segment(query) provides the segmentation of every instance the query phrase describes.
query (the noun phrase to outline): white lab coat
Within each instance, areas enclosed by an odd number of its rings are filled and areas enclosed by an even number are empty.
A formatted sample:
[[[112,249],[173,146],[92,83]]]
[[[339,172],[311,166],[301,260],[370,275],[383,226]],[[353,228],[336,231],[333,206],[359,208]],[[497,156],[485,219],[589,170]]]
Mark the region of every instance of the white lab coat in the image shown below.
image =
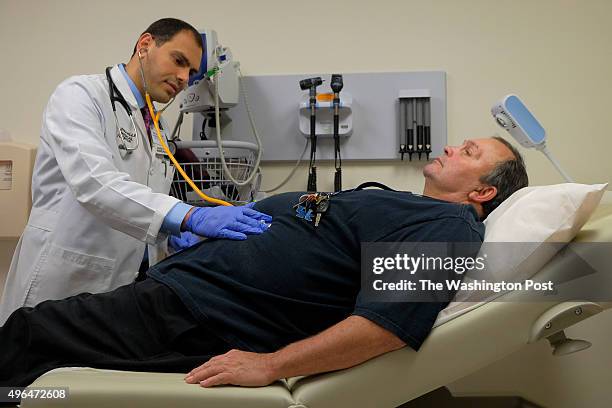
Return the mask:
[[[40,143],[35,164],[32,186],[33,205],[28,223],[20,239],[11,263],[0,306],[0,327],[13,311],[22,306],[33,306],[45,300],[62,298],[84,292],[98,293],[108,291],[133,281],[137,274],[147,242],[151,264],[160,260],[164,253],[167,235],[160,232],[164,217],[179,200],[167,195],[173,176],[173,167],[161,156],[156,155],[152,150],[136,100],[119,68],[115,65],[110,73],[117,87],[132,109],[140,139],[139,148],[123,159],[120,155],[116,139],[116,127],[109,98],[109,86],[105,75],[91,75],[71,77],[59,85],[52,95],[44,112]],[[131,122],[120,104],[116,103],[119,124],[131,132]],[[157,140],[154,128],[151,135]]]

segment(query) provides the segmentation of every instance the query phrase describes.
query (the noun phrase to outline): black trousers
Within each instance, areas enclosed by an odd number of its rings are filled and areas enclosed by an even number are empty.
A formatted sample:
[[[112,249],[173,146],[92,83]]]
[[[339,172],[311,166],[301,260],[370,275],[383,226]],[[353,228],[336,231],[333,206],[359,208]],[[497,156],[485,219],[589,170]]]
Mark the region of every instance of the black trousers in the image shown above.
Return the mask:
[[[203,325],[196,320],[171,289],[151,279],[145,279],[103,294],[82,294],[62,300],[44,302],[33,308],[21,308],[15,311],[0,329],[0,386],[27,386],[45,372],[60,367],[82,366],[133,371],[187,372],[216,355],[226,353],[231,347],[215,336]]]

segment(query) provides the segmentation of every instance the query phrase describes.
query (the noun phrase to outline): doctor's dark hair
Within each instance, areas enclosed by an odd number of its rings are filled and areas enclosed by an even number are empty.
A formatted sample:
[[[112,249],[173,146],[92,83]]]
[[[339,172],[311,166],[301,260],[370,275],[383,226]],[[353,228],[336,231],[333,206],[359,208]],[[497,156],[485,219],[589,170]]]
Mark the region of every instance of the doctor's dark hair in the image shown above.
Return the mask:
[[[151,34],[154,39],[156,46],[160,46],[174,37],[178,33],[185,30],[189,31],[193,34],[194,38],[200,49],[204,50],[202,39],[200,33],[192,26],[186,22],[175,18],[165,18],[156,21],[149,26],[141,35],[147,33]],[[136,52],[136,44],[134,47],[132,57]]]
[[[484,219],[505,200],[515,192],[528,185],[528,177],[525,164],[522,156],[514,146],[504,139],[498,136],[492,137],[506,146],[514,154],[514,159],[499,162],[491,172],[480,178],[481,182],[497,188],[497,194],[492,200],[482,203],[483,214],[482,219]]]

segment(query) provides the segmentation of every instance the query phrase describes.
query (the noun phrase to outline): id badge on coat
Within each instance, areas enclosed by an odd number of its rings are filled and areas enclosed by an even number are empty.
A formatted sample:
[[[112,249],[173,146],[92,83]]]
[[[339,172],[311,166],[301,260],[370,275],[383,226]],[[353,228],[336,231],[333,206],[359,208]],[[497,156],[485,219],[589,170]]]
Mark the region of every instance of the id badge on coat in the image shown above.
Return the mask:
[[[160,141],[156,131],[152,133],[152,138],[151,136],[152,144],[152,151],[153,155],[162,160],[170,160],[167,154]],[[160,129],[161,131],[161,135],[167,145],[168,145],[167,138],[167,134],[164,129]]]

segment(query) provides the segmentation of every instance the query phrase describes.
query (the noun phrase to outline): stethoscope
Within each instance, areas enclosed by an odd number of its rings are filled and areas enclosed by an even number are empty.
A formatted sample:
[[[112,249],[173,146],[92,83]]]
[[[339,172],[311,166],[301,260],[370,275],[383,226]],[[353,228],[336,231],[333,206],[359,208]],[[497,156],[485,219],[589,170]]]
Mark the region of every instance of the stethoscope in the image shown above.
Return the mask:
[[[107,67],[105,71],[109,86],[109,95],[117,131],[116,135],[117,145],[123,158],[135,151],[139,146],[139,139],[136,126],[131,109],[124,97],[117,88],[110,75],[111,67]],[[125,128],[119,125],[116,109],[116,101],[122,106],[129,118],[132,126],[132,132],[128,132]]]

